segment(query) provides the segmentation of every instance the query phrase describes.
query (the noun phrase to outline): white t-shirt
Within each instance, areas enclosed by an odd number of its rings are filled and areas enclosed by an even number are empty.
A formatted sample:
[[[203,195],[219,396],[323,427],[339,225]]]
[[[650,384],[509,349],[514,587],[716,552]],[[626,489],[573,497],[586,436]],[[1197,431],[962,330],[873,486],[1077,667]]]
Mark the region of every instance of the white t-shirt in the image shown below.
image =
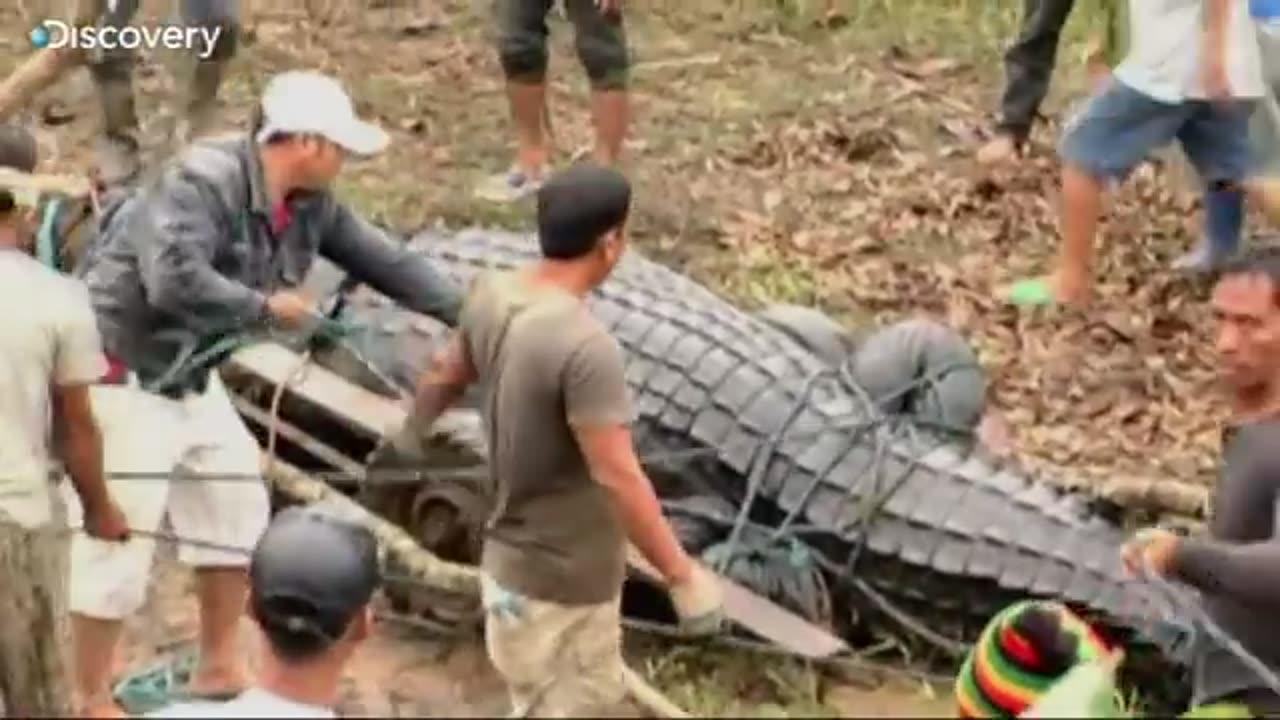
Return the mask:
[[[1209,4],[1207,0],[1129,0],[1129,52],[1115,70],[1115,76],[1126,85],[1157,100],[1170,103],[1179,103],[1187,99],[1202,99],[1206,97],[1201,80],[1204,16]],[[1226,54],[1226,69],[1233,96],[1239,98],[1258,98],[1266,94],[1257,39],[1257,21],[1251,15],[1250,0],[1231,0],[1230,16],[1227,23]]]
[[[0,324],[0,513],[31,529],[50,522],[53,485],[50,478],[51,386],[92,383],[102,377],[107,367],[87,292],[80,283],[43,265],[29,255],[13,249],[0,249],[0,288],[6,305]]]
[[[251,688],[232,700],[224,702],[193,702],[176,704],[148,714],[145,718],[337,718],[336,712],[328,708],[297,703],[262,689]]]

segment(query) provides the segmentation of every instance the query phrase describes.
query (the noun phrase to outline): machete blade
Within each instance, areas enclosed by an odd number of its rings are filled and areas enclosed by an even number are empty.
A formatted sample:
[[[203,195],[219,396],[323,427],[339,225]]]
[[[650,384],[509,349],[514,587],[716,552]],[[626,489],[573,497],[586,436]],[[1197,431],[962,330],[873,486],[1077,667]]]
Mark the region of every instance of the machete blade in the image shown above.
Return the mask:
[[[829,657],[850,651],[849,646],[841,639],[762,596],[756,594],[727,578],[716,574],[722,589],[726,619],[795,654],[814,659]],[[648,563],[634,547],[627,545],[628,561],[645,579],[662,585],[661,574]]]

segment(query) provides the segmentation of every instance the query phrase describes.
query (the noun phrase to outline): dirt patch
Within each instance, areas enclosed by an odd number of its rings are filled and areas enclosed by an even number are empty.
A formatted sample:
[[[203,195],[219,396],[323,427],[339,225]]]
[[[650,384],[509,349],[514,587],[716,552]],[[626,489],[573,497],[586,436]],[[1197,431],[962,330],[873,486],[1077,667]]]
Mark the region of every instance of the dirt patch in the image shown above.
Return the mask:
[[[356,717],[495,717],[509,709],[504,688],[485,656],[483,645],[472,638],[448,641],[432,636],[403,623],[382,620],[350,664],[344,678],[340,708],[342,715]],[[177,561],[175,553],[167,549],[160,555],[146,606],[127,623],[127,645],[118,662],[117,672],[135,672],[175,651],[190,648],[199,629],[191,576]],[[253,623],[246,618],[241,622],[241,643],[252,659],[261,639]]]
[[[761,656],[660,643],[639,634],[628,633],[626,653],[630,664],[682,707],[700,717],[777,717],[800,716],[896,717],[952,717],[949,685],[916,681],[890,676],[833,676],[803,662],[770,656],[764,664]],[[416,628],[382,606],[373,636],[362,646],[344,675],[339,712],[348,717],[498,717],[510,709],[504,687],[488,660],[479,637],[445,640]],[[191,648],[199,625],[191,577],[170,546],[160,550],[146,606],[127,622],[125,650],[118,659],[116,673],[136,672],[176,652]],[[246,617],[241,624],[241,642],[252,661],[261,640],[254,625]]]

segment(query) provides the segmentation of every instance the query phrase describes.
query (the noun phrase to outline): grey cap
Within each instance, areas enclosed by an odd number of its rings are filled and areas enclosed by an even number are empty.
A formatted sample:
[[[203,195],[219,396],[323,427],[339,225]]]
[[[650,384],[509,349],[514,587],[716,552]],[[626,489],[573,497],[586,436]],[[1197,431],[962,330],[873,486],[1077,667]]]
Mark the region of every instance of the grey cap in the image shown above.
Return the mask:
[[[352,620],[367,604],[381,583],[376,539],[368,529],[313,508],[291,507],[277,513],[255,548],[250,564],[251,604],[256,620],[279,630],[316,635],[333,642],[344,633]]]

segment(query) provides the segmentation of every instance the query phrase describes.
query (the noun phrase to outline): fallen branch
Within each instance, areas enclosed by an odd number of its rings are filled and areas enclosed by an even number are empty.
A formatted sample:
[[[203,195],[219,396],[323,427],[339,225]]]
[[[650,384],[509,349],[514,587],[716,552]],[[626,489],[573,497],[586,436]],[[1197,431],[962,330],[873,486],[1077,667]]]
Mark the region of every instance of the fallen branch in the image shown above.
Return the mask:
[[[338,516],[368,528],[375,536],[386,552],[394,556],[414,579],[444,590],[479,597],[480,589],[479,571],[473,567],[444,561],[425,549],[403,529],[372,513],[342,493],[278,458],[273,458],[266,468],[267,481],[276,489],[293,500],[308,504],[323,503]]]
[[[721,54],[717,52],[710,52],[691,56],[645,61],[635,64],[632,70],[639,71],[651,71],[663,69],[680,68],[692,66],[718,64],[722,62]]]
[[[1126,508],[1175,514],[1200,519],[1207,517],[1209,506],[1209,487],[1172,480],[1162,480],[1130,477],[1110,479],[1098,490],[1098,495],[1104,499]]]
[[[0,168],[0,187],[21,193],[42,193],[47,192],[63,194],[77,199],[89,197],[92,187],[88,178],[79,175],[28,173],[10,168]]]
[[[375,536],[386,552],[395,556],[407,574],[424,583],[449,591],[480,598],[479,572],[476,568],[444,561],[422,547],[402,529],[370,512],[342,493],[278,458],[268,458],[264,455],[267,479],[277,490],[294,500],[308,504],[323,503],[328,510],[345,519],[368,528]],[[686,718],[693,717],[673,703],[631,668],[624,666],[624,682],[628,692],[636,702],[660,718]]]
[[[975,115],[979,112],[971,105],[947,94],[945,91],[932,88],[925,83],[910,77],[895,69],[894,73],[905,88],[928,96],[964,115]]]

